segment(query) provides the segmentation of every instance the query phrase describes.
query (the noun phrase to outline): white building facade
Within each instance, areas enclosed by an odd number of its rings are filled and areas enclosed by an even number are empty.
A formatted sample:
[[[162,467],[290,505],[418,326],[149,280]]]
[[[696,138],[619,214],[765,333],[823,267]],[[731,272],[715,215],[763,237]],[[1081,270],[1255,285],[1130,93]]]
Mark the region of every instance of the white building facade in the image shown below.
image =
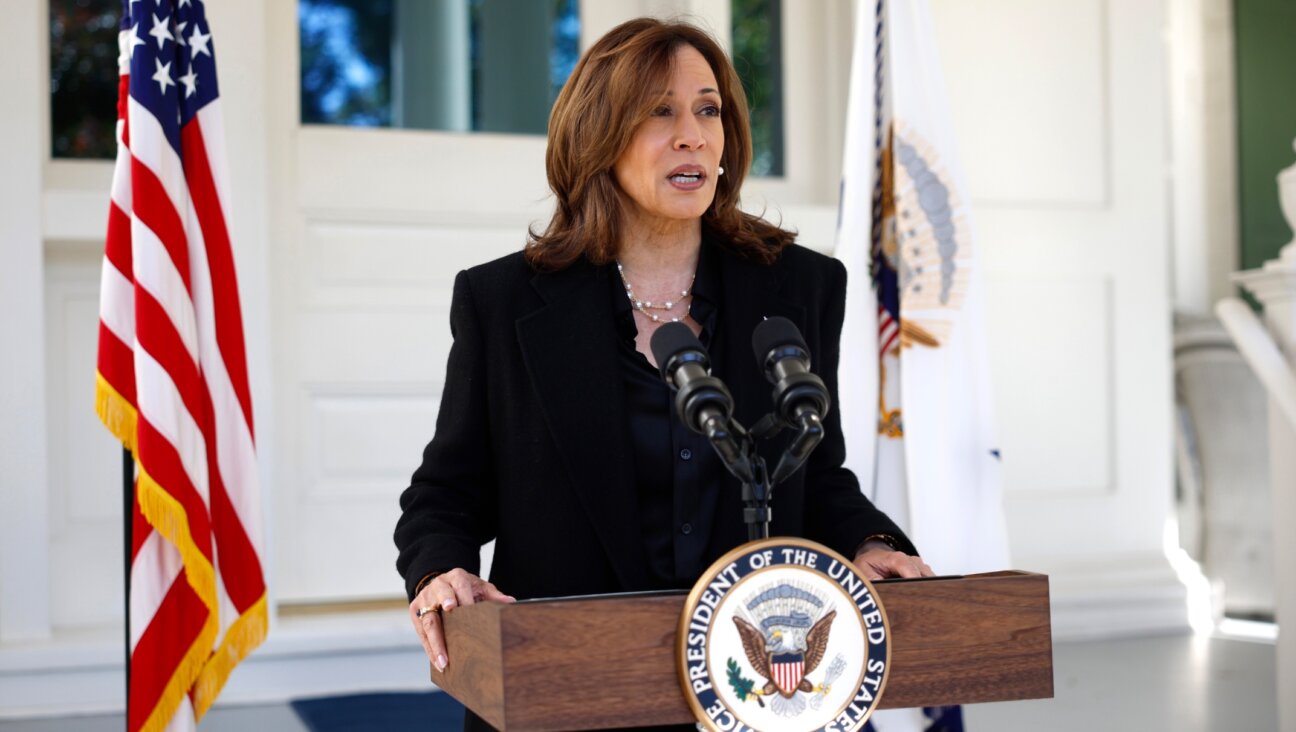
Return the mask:
[[[267,643],[236,671],[219,704],[361,690],[426,688],[426,665],[405,614],[391,537],[400,494],[434,425],[450,340],[447,311],[455,272],[522,247],[527,227],[548,217],[542,137],[300,125],[297,9],[294,0],[209,0],[208,10],[219,61],[232,191],[231,233],[241,284],[265,508],[273,626]],[[1165,539],[1173,492],[1171,313],[1173,293],[1167,10],[1158,0],[932,0],[932,7],[986,269],[991,353],[1014,568],[1049,573],[1057,637],[1096,637],[1187,629],[1186,591],[1167,558]],[[0,127],[0,413],[0,717],[122,708],[121,450],[93,415],[93,381],[99,274],[112,163],[51,160],[48,125],[48,15],[44,2],[24,0],[8,7],[0,89],[11,104]],[[800,231],[802,244],[830,253],[833,244],[854,12],[851,0],[783,0],[782,10],[786,175],[748,181],[744,204]],[[728,5],[724,0],[604,0],[581,3],[583,47],[619,21],[639,15],[691,14],[727,43]]]

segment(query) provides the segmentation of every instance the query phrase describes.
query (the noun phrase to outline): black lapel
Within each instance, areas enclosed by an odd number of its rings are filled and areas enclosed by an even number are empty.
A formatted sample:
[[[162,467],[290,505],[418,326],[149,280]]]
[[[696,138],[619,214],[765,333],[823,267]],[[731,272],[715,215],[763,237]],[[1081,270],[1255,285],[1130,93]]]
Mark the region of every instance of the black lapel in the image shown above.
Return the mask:
[[[738,419],[749,428],[771,408],[772,385],[766,381],[751,349],[751,336],[757,325],[766,317],[783,316],[804,329],[805,310],[802,306],[784,300],[781,296],[779,274],[775,266],[762,264],[737,256],[720,246],[720,257],[723,293],[720,314],[720,350],[724,373],[719,375],[726,381],[734,397]]]
[[[598,268],[583,260],[562,271],[537,274],[531,283],[548,305],[518,320],[516,326],[521,351],[550,431],[580,499],[586,508],[623,587],[639,589],[648,585],[647,563],[634,488],[624,394],[607,278],[613,275],[610,267]]]

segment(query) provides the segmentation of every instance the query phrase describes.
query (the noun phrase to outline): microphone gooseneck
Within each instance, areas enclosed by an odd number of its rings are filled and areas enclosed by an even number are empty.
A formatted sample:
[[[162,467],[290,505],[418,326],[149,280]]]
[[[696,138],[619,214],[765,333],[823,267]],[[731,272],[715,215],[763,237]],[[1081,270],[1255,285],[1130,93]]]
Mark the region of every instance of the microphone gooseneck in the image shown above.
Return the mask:
[[[766,377],[774,386],[772,396],[774,418],[783,426],[795,430],[796,434],[782,456],[771,477],[772,484],[777,484],[788,477],[800,467],[824,436],[822,421],[831,408],[831,399],[827,388],[821,378],[810,371],[809,350],[797,326],[786,318],[773,317],[760,322],[752,336],[753,352]]]

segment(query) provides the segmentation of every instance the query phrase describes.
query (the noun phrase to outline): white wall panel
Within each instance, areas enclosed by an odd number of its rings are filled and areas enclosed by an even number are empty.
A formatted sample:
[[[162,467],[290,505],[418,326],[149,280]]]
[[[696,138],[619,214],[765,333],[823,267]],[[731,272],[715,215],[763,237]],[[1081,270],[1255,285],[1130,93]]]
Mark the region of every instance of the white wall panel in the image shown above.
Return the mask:
[[[287,516],[295,542],[280,547],[282,566],[292,568],[282,576],[281,598],[294,601],[331,600],[390,596],[399,593],[400,584],[394,569],[396,550],[391,538],[399,511],[397,500],[417,464],[421,451],[432,434],[440,395],[440,379],[421,383],[389,378],[363,383],[307,384],[295,420],[302,432],[297,464],[300,482]]]
[[[315,384],[356,383],[397,383],[439,380],[443,375],[450,339],[447,297],[444,309],[419,311],[372,310],[368,311],[337,309],[302,314],[299,325],[299,388]]]
[[[67,283],[51,283],[48,318],[61,320],[51,335],[59,338],[60,343],[50,345],[51,355],[57,350],[60,359],[50,358],[51,441],[59,448],[51,460],[51,481],[56,487],[51,496],[52,526],[67,521],[72,531],[89,524],[107,525],[114,534],[120,535],[124,499],[120,477],[121,453],[119,444],[105,431],[94,410],[95,382],[91,364],[95,363],[99,306],[97,282],[98,266],[90,266],[86,277]],[[55,539],[61,538],[56,528]]]
[[[949,101],[974,202],[1024,204],[1101,204],[1107,200],[1108,144],[1107,28],[1104,0],[932,0],[932,11],[947,78]]]
[[[278,531],[292,539],[278,546],[280,566],[286,570],[279,579],[279,602],[321,602],[399,597],[403,594],[403,585],[395,569],[396,549],[391,537],[400,512],[398,501],[399,488],[394,488],[388,495],[369,498],[323,504],[301,499],[282,511],[289,511]]]
[[[124,615],[123,488],[121,478],[121,446],[101,425],[94,409],[100,261],[96,247],[54,245],[46,258],[47,392],[49,439],[49,516],[50,554],[50,621],[55,630],[92,627],[121,627]]]
[[[448,309],[454,278],[459,271],[522,248],[530,220],[523,214],[512,215],[512,226],[503,227],[496,220],[485,226],[447,226],[413,222],[308,220],[302,250],[307,270],[303,285],[303,305],[325,307],[332,305],[400,306]]]
[[[378,494],[389,497],[392,486],[407,481],[417,463],[421,450],[432,435],[439,404],[440,391],[439,387],[431,391],[425,389],[412,393],[368,393],[360,391],[330,394],[323,389],[314,389],[308,400],[307,424],[312,435],[312,454],[305,455],[305,461],[312,469],[310,498],[324,501],[335,498],[368,498]]]
[[[1065,493],[1105,493],[1113,491],[1114,410],[1111,283],[1107,277],[1016,277],[1000,275],[988,278],[986,303],[990,332],[990,359],[1004,464],[1004,490],[1010,492]]]

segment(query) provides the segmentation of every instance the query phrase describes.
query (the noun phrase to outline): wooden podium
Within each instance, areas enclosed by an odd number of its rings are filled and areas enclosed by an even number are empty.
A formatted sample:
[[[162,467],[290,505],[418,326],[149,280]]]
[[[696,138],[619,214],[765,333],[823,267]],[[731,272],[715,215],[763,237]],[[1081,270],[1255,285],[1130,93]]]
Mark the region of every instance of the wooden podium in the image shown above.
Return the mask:
[[[444,673],[432,670],[432,681],[500,730],[580,730],[694,722],[676,675],[676,629],[686,593],[617,595],[523,602],[511,605],[485,603],[457,609],[444,615],[449,664]],[[1047,576],[1017,570],[965,576],[874,582],[891,627],[891,670],[879,708],[915,707],[1053,697],[1052,650]]]

